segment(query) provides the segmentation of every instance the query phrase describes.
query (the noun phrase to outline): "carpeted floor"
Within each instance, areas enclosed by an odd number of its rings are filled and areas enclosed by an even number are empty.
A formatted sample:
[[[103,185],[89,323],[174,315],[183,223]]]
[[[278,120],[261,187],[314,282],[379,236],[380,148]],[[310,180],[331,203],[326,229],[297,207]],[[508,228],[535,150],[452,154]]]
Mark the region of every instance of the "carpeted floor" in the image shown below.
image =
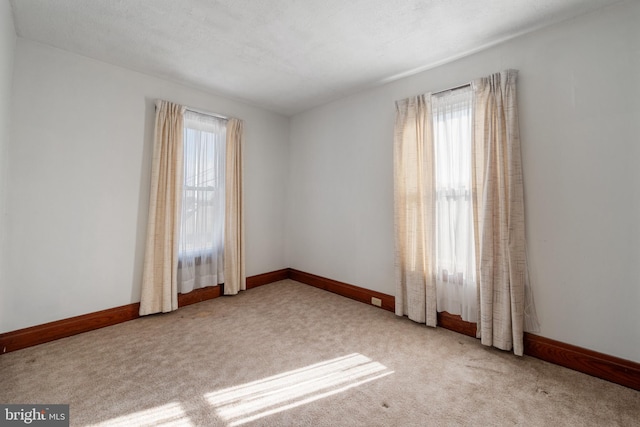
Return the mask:
[[[0,403],[70,403],[71,425],[309,426],[425,426],[460,425],[593,426],[640,426],[640,392],[524,356],[519,358],[505,352],[481,346],[477,340],[439,328],[428,328],[374,307],[288,280],[256,288],[234,297],[224,297],[185,307],[170,314],[151,316],[0,356]]]

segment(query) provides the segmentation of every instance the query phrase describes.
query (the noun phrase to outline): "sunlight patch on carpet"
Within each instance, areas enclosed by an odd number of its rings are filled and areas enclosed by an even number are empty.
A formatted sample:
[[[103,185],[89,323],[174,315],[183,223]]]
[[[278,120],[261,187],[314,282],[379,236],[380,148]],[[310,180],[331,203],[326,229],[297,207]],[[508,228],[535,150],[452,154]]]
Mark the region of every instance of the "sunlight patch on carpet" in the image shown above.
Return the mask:
[[[393,371],[361,354],[355,353],[349,355],[290,371],[260,380],[206,394],[205,398],[215,409],[217,414],[231,426],[236,426],[321,399],[347,390],[377,379],[390,375]]]
[[[145,426],[193,426],[188,416],[183,409],[180,403],[173,402],[168,404],[136,412],[115,418],[99,423],[90,425],[97,427],[101,426],[118,427]]]

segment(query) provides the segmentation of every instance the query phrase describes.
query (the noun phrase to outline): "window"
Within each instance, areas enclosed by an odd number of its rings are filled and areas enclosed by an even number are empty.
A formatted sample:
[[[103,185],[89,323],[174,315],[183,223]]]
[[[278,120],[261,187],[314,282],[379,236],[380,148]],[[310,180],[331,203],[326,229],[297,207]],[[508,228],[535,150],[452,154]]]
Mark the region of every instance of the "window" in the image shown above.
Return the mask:
[[[539,327],[529,283],[526,250],[522,170],[516,94],[517,70],[506,70],[475,80],[468,86],[437,93],[427,93],[397,101],[394,141],[394,209],[396,288],[396,315],[406,315],[412,320],[436,327],[439,310],[461,315],[462,320],[477,323],[477,334],[485,344],[523,355],[523,330],[538,331]]]
[[[184,134],[183,141],[184,163],[184,181],[180,230],[178,279],[179,291],[185,293],[197,288],[223,283],[223,260],[225,200],[225,166],[226,120],[212,116],[198,113],[187,110],[184,115]]]
[[[470,86],[464,88],[433,95],[431,99],[435,166],[435,228],[436,290],[438,311],[446,311],[453,314],[461,314],[464,320],[475,322],[477,316],[476,291],[476,271],[471,178],[472,140],[472,106],[473,94]]]

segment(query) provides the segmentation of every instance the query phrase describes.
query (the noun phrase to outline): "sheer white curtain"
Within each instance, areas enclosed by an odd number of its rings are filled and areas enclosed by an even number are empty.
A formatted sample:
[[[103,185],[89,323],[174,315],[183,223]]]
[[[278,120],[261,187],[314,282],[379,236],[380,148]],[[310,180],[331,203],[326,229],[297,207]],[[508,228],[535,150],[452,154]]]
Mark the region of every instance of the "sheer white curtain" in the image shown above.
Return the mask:
[[[435,182],[436,215],[435,224],[436,231],[435,250],[437,311],[460,315],[464,321],[477,322],[477,292],[475,250],[473,219],[471,167],[472,155],[472,116],[473,94],[471,86],[430,96],[431,101],[433,124],[433,137],[436,175]]]
[[[224,280],[224,242],[225,202],[226,120],[186,110],[184,114],[184,178],[180,230],[178,278],[178,292],[187,293],[194,289],[221,284]]]

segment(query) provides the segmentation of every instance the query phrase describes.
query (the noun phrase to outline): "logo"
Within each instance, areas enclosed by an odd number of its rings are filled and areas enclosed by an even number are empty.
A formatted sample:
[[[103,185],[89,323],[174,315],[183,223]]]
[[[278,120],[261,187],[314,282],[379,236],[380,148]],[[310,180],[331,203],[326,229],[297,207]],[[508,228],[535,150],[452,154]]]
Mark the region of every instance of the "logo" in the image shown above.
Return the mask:
[[[50,405],[11,404],[10,404],[0,404],[0,426],[23,426],[56,427],[69,426],[69,405],[60,404]]]

